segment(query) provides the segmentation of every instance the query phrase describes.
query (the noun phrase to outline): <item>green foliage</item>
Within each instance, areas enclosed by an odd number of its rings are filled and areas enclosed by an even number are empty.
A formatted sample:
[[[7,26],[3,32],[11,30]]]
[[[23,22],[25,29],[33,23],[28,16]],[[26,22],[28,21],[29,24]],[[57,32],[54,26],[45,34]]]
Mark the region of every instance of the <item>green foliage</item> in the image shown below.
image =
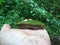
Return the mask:
[[[4,1],[5,0],[0,0],[0,6]]]
[[[59,14],[60,10],[60,5],[59,0],[0,0],[0,29],[2,25],[6,23],[11,25],[13,28],[16,28],[16,23],[24,20],[25,19],[29,19],[30,18],[31,19],[38,20],[45,24],[46,26],[46,28],[49,33],[49,34],[54,35],[59,35],[60,33],[60,17],[59,19],[60,15],[60,12]]]

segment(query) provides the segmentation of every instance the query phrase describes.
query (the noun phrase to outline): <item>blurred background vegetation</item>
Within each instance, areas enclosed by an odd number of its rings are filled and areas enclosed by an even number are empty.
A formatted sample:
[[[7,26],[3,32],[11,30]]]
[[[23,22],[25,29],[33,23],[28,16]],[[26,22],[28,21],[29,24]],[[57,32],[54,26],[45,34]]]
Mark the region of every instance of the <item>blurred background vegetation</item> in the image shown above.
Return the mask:
[[[12,27],[13,28],[17,28],[16,23],[21,22],[26,19],[29,19],[38,20],[43,23],[45,24],[45,28],[48,32],[50,35],[50,36],[54,36],[55,37],[51,37],[51,41],[52,39],[55,44],[52,43],[52,45],[59,45],[60,45],[60,44],[58,44],[58,40],[57,42],[58,39],[57,38],[60,37],[59,34],[60,36],[60,0],[0,0],[0,30],[2,26],[2,25],[6,23],[6,24],[10,24]],[[32,24],[34,23],[30,22],[28,23],[32,23]],[[37,20],[36,24],[38,22]],[[56,39],[56,40],[55,41],[55,39]],[[60,39],[60,38],[59,38],[59,39]]]
[[[60,33],[60,0],[0,0],[0,30],[2,26],[2,25],[6,23],[11,25],[13,27],[11,28],[16,28],[16,23],[19,22],[23,21],[25,19],[31,19],[38,20],[45,24],[46,27],[45,27],[49,34],[55,36],[53,35],[57,35],[57,37]]]

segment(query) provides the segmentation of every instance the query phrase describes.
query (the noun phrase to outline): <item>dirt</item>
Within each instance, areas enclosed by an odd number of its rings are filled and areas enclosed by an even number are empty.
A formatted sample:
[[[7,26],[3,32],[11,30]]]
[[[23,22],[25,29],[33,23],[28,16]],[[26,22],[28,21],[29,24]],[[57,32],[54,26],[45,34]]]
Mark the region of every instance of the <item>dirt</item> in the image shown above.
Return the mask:
[[[35,30],[44,29],[44,26],[37,25],[25,24],[19,24],[17,25],[19,29],[28,29]]]
[[[60,40],[59,39],[60,37],[58,36],[50,36],[51,41],[51,45],[60,45]]]

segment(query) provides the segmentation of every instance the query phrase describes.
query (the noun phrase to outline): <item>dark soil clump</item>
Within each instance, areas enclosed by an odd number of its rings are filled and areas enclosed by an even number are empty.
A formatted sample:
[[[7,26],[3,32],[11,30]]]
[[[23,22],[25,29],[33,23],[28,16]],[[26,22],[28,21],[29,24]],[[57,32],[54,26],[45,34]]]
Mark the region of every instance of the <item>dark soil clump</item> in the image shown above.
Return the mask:
[[[44,26],[37,25],[25,24],[19,24],[17,25],[19,29],[28,29],[35,30],[44,29]]]
[[[51,45],[60,45],[60,38],[59,40],[60,37],[58,36],[50,36],[51,40]]]

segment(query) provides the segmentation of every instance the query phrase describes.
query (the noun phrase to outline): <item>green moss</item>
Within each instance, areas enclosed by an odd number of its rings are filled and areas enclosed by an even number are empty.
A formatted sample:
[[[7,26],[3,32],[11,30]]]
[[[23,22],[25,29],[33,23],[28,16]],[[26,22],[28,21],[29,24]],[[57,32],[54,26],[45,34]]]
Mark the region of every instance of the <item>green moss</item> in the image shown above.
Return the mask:
[[[35,25],[39,25],[44,26],[44,23],[40,22],[42,21],[34,20],[26,20],[28,21],[23,21],[16,23],[19,24],[28,24]]]

